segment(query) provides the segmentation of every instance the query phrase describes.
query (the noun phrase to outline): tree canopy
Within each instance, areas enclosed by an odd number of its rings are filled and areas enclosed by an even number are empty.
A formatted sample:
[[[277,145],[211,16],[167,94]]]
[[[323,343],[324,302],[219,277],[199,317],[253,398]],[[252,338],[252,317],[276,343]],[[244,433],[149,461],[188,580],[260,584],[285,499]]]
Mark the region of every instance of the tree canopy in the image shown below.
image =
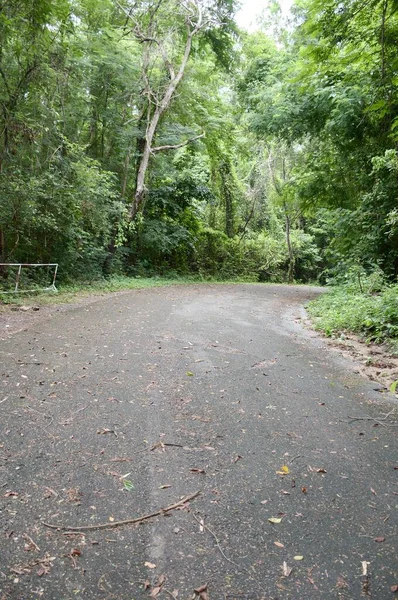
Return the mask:
[[[237,276],[263,281],[327,281],[352,269],[379,270],[392,281],[398,275],[398,75],[398,3],[394,0],[297,0],[287,21],[273,0],[261,26],[253,33],[240,31],[234,19],[238,4],[231,0],[15,0],[0,3],[0,262],[59,262],[64,280],[100,278],[117,272],[132,275],[177,272],[229,278]]]

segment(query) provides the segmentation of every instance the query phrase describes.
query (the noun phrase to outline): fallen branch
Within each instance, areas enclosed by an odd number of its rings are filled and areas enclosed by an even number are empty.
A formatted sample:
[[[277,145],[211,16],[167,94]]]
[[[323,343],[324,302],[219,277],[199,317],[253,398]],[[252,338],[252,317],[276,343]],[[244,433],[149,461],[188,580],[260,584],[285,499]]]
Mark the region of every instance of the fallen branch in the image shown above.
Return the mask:
[[[43,526],[53,529],[64,531],[85,531],[103,529],[114,528],[125,525],[136,524],[149,519],[169,512],[176,509],[197,497],[200,493],[200,490],[195,493],[186,497],[174,504],[166,508],[162,508],[155,512],[144,516],[120,521],[111,522],[103,524],[83,526],[65,526],[41,522]]]
[[[377,419],[366,415],[362,417],[348,416],[348,418],[351,422],[358,421],[373,421],[382,426],[398,427],[398,424],[394,423],[385,423],[385,422],[391,414],[395,412],[395,408],[392,410],[383,417],[381,417]]]

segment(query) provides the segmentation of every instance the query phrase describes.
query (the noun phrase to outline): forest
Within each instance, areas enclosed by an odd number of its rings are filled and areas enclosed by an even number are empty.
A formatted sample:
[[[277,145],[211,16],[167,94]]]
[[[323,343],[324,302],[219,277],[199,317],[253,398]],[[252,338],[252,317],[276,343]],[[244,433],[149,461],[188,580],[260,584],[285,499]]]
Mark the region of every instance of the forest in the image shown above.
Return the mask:
[[[205,279],[334,284],[349,282],[361,293],[390,293],[398,274],[398,0],[297,0],[287,18],[276,0],[271,0],[255,33],[239,30],[235,17],[240,3],[230,0],[0,0],[0,263],[59,263],[59,282],[93,281],[114,276],[143,277],[193,275]],[[398,317],[398,309],[386,320],[392,328]],[[6,281],[9,271],[3,267],[0,275]]]

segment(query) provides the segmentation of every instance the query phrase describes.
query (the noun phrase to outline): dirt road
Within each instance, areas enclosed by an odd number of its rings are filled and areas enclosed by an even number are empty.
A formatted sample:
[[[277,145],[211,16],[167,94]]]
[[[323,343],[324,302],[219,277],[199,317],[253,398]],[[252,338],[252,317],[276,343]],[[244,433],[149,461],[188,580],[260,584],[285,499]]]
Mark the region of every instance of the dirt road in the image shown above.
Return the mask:
[[[0,599],[118,599],[237,600],[390,599],[398,582],[396,557],[398,486],[396,424],[398,407],[392,396],[374,391],[378,386],[361,379],[315,335],[301,327],[302,305],[319,292],[316,288],[253,285],[197,286],[125,292],[54,314],[1,342],[0,441]],[[180,505],[142,522],[103,529],[96,526],[142,517],[182,501]],[[189,502],[183,500],[197,492],[201,493]]]

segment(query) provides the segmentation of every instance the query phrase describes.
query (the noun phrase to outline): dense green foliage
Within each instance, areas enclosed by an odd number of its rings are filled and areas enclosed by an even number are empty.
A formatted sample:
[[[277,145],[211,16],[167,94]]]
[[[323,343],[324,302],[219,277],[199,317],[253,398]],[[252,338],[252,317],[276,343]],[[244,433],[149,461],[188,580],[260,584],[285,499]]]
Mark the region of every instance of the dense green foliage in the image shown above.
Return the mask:
[[[355,268],[366,274],[382,271],[385,282],[394,283],[398,273],[398,67],[398,8],[396,0],[298,0],[286,25],[274,1],[261,29],[255,33],[239,32],[233,19],[236,8],[233,0],[137,0],[18,0],[0,3],[0,262],[59,262],[61,281],[94,280],[102,277],[189,274],[227,279],[237,276],[257,281],[333,281]],[[12,275],[4,268],[1,273],[7,286]]]
[[[328,336],[333,336],[337,337],[345,332],[353,332],[359,335],[367,342],[388,342],[393,352],[398,352],[398,285],[383,285],[381,291],[370,293],[362,290],[373,288],[372,276],[363,280],[360,287],[358,283],[347,283],[334,288],[330,291],[311,303],[308,308],[310,314],[314,321],[316,328],[322,331]]]

